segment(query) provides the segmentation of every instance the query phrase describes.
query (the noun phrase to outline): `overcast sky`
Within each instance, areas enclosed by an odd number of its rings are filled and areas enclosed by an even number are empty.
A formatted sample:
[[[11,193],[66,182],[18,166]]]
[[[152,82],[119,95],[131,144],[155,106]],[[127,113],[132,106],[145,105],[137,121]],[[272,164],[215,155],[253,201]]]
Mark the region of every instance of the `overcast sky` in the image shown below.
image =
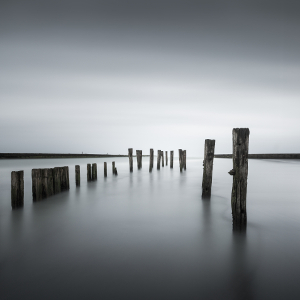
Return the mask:
[[[127,148],[142,149],[146,155],[150,148],[165,150],[187,149],[189,156],[202,156],[205,138],[216,139],[216,153],[230,153],[232,149],[232,127],[250,127],[250,153],[300,152],[300,128],[299,124],[300,96],[300,1],[253,0],[249,1],[200,0],[194,1],[140,0],[78,1],[74,0],[28,1],[0,0],[0,152],[115,153],[127,154]]]

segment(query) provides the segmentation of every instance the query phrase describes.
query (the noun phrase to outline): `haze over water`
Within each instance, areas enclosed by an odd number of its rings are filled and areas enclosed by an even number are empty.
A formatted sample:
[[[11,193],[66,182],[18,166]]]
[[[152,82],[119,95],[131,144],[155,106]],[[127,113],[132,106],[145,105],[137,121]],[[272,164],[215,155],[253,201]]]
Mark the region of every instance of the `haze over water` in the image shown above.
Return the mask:
[[[247,204],[248,222],[246,233],[236,233],[232,231],[231,209],[230,204],[232,177],[227,173],[232,167],[232,159],[214,159],[212,196],[210,200],[201,200],[202,158],[188,158],[186,171],[180,174],[177,157],[174,162],[174,169],[164,167],[157,171],[155,163],[153,172],[149,173],[149,157],[143,157],[143,169],[138,171],[134,160],[134,173],[129,172],[128,158],[102,159],[49,159],[27,160],[0,160],[0,265],[1,299],[244,299],[298,299],[300,266],[300,211],[299,160],[249,160],[249,170]],[[70,190],[36,203],[32,203],[31,188],[31,168],[66,166],[70,168]],[[14,170],[25,170],[25,204],[23,209],[10,210],[10,172]],[[98,163],[98,181],[86,182],[86,163]],[[75,164],[81,165],[81,187],[75,187]],[[116,160],[119,175],[114,178],[111,173],[111,160]],[[103,161],[108,161],[108,178],[103,178]]]

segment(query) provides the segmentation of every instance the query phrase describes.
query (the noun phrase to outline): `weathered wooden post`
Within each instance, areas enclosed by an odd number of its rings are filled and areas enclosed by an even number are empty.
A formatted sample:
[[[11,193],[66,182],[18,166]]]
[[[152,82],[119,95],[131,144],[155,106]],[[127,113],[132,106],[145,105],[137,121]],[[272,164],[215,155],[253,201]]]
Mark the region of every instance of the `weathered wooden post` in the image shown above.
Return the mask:
[[[232,132],[233,138],[233,168],[230,172],[231,175],[233,175],[233,184],[232,188],[231,201],[233,221],[233,229],[242,229],[246,227],[247,220],[246,205],[247,188],[248,166],[249,133],[250,134],[249,128],[234,128]]]
[[[212,178],[213,168],[214,151],[215,147],[215,140],[206,139],[205,142],[204,152],[203,169],[202,191],[202,197],[210,197],[211,195]]]
[[[161,153],[162,167],[164,167],[164,151],[163,150],[159,153]]]
[[[107,177],[107,162],[104,162],[104,177]]]
[[[152,172],[153,166],[154,155],[154,151],[151,147],[150,152],[150,159],[149,168],[149,172]]]
[[[61,191],[61,169],[60,167],[57,167],[53,168],[54,187],[54,194],[60,193]]]
[[[186,169],[186,150],[184,150],[183,153],[183,167],[185,171]]]
[[[47,198],[53,195],[54,193],[54,188],[53,173],[53,169],[43,168],[45,169],[41,169],[42,181],[42,199]]]
[[[179,160],[180,172],[182,172],[183,164],[183,153],[182,149],[179,149]]]
[[[80,186],[80,165],[75,165],[75,178],[76,186]]]
[[[91,164],[87,164],[87,181],[91,181],[92,177],[91,174]]]
[[[166,165],[167,167],[168,163],[168,151],[165,151]]]
[[[161,154],[161,150],[158,150],[157,153],[157,169],[160,170],[160,166]]]
[[[114,171],[114,175],[118,175],[117,168],[115,168]]]
[[[92,165],[92,180],[97,180],[97,165],[98,164],[94,163]]]
[[[137,160],[138,169],[141,169],[142,167],[142,150],[136,150],[136,154]]]
[[[130,168],[130,172],[133,172],[133,149],[131,148],[128,149],[129,164]]]
[[[38,201],[42,199],[42,178],[41,169],[32,169],[31,176],[32,174],[32,191],[33,201]]]
[[[113,161],[112,164],[112,174],[115,175],[115,161]]]
[[[170,168],[173,168],[173,161],[174,155],[174,151],[170,151]]]
[[[11,174],[11,205],[14,210],[14,208],[23,207],[24,205],[24,171],[12,171]]]
[[[68,166],[65,166],[60,168],[61,170],[61,191],[68,190],[69,190],[69,170]]]

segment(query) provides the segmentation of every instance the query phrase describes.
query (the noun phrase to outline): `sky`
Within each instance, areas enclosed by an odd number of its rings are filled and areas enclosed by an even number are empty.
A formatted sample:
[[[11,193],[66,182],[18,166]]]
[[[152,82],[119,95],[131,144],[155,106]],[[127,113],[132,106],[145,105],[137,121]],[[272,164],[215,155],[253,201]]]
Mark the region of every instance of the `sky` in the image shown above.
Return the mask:
[[[143,154],[149,154],[149,149],[171,150],[186,149],[188,156],[203,156],[205,139],[216,139],[215,153],[232,153],[232,128],[246,127],[250,129],[249,153],[300,153],[299,113],[300,109],[300,2],[292,0],[279,1],[273,0],[196,0],[154,0],[148,1],[140,0],[80,1],[76,0],[26,1],[0,0],[0,152],[100,153],[127,154],[128,148],[143,150]]]

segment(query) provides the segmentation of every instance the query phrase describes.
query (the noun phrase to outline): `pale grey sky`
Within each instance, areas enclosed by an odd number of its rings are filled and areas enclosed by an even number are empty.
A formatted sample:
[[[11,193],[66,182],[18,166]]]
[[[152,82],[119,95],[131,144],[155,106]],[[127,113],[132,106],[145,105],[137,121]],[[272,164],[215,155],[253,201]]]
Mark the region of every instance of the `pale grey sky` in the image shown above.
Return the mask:
[[[300,11],[298,1],[135,1],[63,1],[2,1],[0,5],[0,152],[122,153],[126,154],[129,147],[148,153],[150,148],[165,150],[187,149],[189,155],[199,156],[203,155],[204,138],[216,139],[216,153],[231,153],[231,133],[233,127],[250,127],[250,153],[287,152],[300,152],[299,114],[300,104]]]

